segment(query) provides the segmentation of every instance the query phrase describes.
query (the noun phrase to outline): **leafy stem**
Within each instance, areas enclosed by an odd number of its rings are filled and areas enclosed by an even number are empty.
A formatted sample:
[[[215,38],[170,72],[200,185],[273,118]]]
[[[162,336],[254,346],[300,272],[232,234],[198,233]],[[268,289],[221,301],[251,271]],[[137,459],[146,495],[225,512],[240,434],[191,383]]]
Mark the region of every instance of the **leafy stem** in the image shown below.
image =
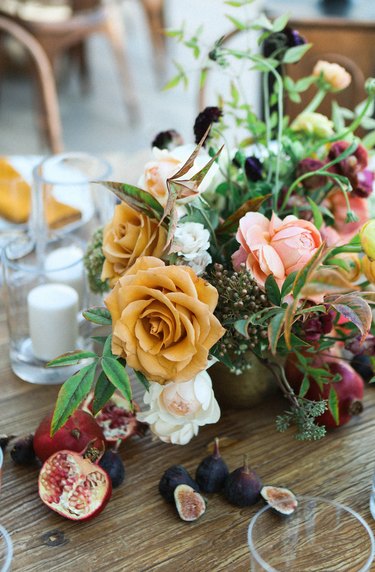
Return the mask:
[[[323,100],[326,95],[327,91],[323,89],[321,89],[317,91],[317,92],[310,102],[304,110],[303,113],[311,113],[315,111],[319,106]]]

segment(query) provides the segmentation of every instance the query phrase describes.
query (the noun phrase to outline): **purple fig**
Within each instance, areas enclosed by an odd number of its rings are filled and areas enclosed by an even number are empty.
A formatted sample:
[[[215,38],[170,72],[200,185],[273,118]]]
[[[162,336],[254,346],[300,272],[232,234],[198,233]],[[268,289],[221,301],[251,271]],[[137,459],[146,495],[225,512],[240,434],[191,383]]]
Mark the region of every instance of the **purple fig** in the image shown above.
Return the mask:
[[[249,468],[246,457],[245,456],[244,465],[238,468],[231,473],[230,473],[225,482],[224,493],[227,500],[232,504],[239,507],[251,506],[257,502],[260,496],[262,484],[257,474]]]
[[[225,481],[229,473],[228,467],[222,458],[219,451],[219,440],[217,437],[215,440],[214,450],[213,454],[202,460],[197,469],[196,474],[196,481],[203,492],[208,493],[212,493],[219,492],[224,487]]]
[[[159,483],[159,491],[161,495],[166,500],[171,503],[175,502],[174,501],[174,492],[177,486],[183,484],[189,486],[196,491],[199,492],[199,486],[193,479],[185,468],[181,465],[173,465],[166,470],[161,479]]]

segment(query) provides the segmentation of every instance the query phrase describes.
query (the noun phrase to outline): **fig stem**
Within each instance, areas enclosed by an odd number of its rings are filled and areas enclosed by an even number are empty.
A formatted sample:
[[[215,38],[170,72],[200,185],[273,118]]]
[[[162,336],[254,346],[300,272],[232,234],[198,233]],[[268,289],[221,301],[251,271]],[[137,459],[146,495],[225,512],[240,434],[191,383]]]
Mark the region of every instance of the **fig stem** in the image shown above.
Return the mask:
[[[122,442],[122,439],[118,439],[115,444],[112,450],[114,450],[112,451],[118,453],[119,448]]]
[[[214,450],[213,455],[216,459],[221,457],[219,449],[219,438],[217,437],[215,437],[214,446]]]
[[[250,472],[249,464],[248,459],[248,454],[244,454],[243,459],[243,472],[248,473]]]

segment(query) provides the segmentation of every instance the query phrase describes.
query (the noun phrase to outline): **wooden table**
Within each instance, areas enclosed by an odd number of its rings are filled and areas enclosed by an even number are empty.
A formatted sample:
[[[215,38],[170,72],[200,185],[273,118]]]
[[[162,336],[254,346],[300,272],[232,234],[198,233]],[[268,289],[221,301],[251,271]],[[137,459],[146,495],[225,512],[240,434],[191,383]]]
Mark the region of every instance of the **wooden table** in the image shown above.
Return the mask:
[[[232,443],[221,450],[231,470],[242,464],[243,454],[247,453],[252,466],[266,483],[287,486],[299,494],[320,495],[346,503],[362,515],[375,528],[368,506],[372,475],[375,469],[374,448],[375,420],[375,388],[367,388],[364,413],[349,425],[335,431],[320,442],[298,443],[290,433],[282,434],[275,432],[274,419],[286,403],[279,397],[252,410],[225,411],[218,425],[204,427],[197,438],[185,447],[166,445],[147,436],[142,439],[134,438],[123,446],[121,454],[126,466],[126,482],[115,491],[109,505],[98,517],[88,523],[74,523],[64,519],[48,509],[39,499],[37,489],[38,469],[15,466],[6,453],[0,502],[0,521],[11,533],[15,548],[13,572],[69,571],[138,572],[144,571],[183,572],[249,571],[247,529],[249,521],[261,504],[245,509],[234,508],[218,495],[210,496],[206,514],[196,523],[183,523],[172,508],[158,494],[157,485],[163,470],[175,463],[182,463],[191,473],[206,454],[208,444],[218,435],[230,438]],[[52,408],[58,388],[37,386],[21,381],[13,375],[9,367],[7,337],[2,318],[0,332],[0,432],[21,434],[33,431],[44,414]]]

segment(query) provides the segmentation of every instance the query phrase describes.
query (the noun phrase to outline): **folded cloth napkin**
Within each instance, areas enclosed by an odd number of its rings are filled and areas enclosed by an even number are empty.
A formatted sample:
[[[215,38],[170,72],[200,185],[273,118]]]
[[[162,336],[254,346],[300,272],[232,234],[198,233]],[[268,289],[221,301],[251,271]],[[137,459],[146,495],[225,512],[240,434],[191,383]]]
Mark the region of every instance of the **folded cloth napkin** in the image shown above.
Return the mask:
[[[6,159],[0,157],[0,216],[13,223],[25,223],[29,218],[31,210],[31,187]],[[81,211],[69,205],[59,202],[53,197],[51,193],[46,193],[47,197],[45,206],[47,223],[50,228],[59,228],[80,219],[82,215]]]

